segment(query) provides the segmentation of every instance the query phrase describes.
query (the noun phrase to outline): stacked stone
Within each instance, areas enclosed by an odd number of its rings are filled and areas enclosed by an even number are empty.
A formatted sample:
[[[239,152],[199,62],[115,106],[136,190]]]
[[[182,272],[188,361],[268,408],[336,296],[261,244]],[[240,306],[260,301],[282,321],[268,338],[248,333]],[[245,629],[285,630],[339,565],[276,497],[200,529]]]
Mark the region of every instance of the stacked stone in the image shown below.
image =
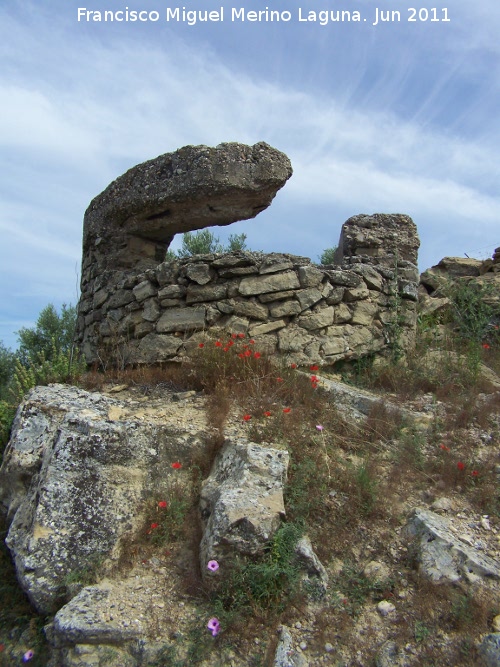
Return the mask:
[[[259,349],[268,354],[284,354],[293,362],[300,364],[314,363],[331,365],[342,359],[350,359],[383,349],[388,343],[388,328],[395,319],[394,297],[397,281],[394,273],[382,267],[358,265],[351,270],[313,265],[308,258],[285,254],[269,254],[246,252],[235,252],[226,254],[201,255],[160,264],[137,275],[124,274],[123,279],[115,284],[96,281],[97,289],[92,298],[80,302],[80,330],[84,332],[80,341],[88,362],[103,361],[126,364],[159,362],[181,358],[206,338],[206,331],[212,328],[230,333],[243,333],[255,339]],[[402,329],[409,332],[414,328],[416,304],[413,289],[400,292],[401,301],[397,315]]]

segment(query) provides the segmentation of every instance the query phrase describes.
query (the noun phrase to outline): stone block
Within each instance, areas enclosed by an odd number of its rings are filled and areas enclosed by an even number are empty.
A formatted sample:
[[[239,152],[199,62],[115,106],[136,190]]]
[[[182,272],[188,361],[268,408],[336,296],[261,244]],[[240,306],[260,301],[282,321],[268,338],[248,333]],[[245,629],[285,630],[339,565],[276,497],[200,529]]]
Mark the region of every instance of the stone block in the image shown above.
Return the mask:
[[[157,289],[149,280],[146,280],[141,282],[132,289],[135,298],[139,303],[150,297],[156,295]]]
[[[250,276],[242,279],[239,285],[239,293],[244,296],[258,295],[266,293],[275,292],[299,288],[300,284],[297,276],[294,271],[287,271],[285,272],[266,275]]]
[[[186,296],[186,303],[190,304],[195,303],[220,300],[225,299],[228,295],[228,288],[226,284],[212,285],[194,285],[192,284],[188,286]]]
[[[172,308],[165,312],[160,318],[157,323],[156,329],[158,333],[167,333],[179,331],[190,331],[205,328],[205,307],[194,307],[192,308]]]
[[[317,268],[311,265],[307,265],[299,267],[298,272],[299,279],[301,287],[304,288],[318,287],[322,281],[324,276],[324,272]]]

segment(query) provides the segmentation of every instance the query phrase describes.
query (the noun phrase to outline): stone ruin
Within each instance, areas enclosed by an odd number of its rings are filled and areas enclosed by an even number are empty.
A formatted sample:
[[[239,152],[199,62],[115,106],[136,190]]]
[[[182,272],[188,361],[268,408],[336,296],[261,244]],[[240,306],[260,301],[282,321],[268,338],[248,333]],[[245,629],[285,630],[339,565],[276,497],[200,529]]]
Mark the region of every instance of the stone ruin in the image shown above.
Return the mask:
[[[134,167],[116,180],[92,201],[85,214],[81,288],[76,337],[88,363],[128,365],[180,360],[212,330],[249,334],[264,353],[285,355],[292,363],[330,365],[398,345],[402,350],[412,345],[415,331],[418,281],[417,255],[419,242],[415,224],[408,216],[397,214],[355,215],[343,225],[334,265],[317,266],[309,258],[283,253],[266,254],[246,251],[195,256],[164,262],[166,251],[175,234],[252,218],[267,207],[293,173],[289,159],[282,153],[262,142],[249,146],[236,143],[221,144],[215,148],[188,146]]]

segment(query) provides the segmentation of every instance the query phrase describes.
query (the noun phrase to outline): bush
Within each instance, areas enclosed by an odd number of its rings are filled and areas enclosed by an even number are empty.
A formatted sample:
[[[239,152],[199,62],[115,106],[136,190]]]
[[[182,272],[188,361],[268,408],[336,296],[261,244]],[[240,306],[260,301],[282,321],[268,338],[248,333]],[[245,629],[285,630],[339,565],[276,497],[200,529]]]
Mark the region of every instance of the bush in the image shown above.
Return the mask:
[[[334,258],[337,248],[335,245],[334,247],[330,247],[325,249],[322,253],[320,257],[320,262],[322,265],[335,264],[335,260]]]
[[[221,244],[219,238],[214,235],[208,228],[195,233],[187,232],[183,234],[182,245],[181,249],[176,252],[172,250],[167,250],[165,258],[165,261],[173,261],[178,258],[184,258],[199,254],[226,253],[247,250],[246,241],[247,235],[243,233],[239,234],[230,234],[227,246]]]

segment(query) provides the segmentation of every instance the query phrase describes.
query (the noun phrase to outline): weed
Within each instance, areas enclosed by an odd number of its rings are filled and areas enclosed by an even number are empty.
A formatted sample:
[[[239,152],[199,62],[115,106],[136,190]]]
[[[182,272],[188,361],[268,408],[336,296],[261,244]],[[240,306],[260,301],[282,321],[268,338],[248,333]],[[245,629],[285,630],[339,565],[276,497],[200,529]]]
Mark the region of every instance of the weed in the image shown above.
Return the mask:
[[[426,641],[429,637],[431,635],[431,631],[424,623],[420,621],[416,621],[414,625],[414,638],[417,643],[422,643]]]

